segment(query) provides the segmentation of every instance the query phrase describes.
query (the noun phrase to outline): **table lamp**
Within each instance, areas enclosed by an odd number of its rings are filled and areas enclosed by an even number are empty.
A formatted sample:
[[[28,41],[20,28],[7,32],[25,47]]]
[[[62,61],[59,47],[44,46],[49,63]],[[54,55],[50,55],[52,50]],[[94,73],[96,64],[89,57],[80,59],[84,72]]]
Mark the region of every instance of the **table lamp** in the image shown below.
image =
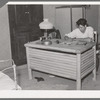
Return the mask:
[[[45,30],[44,35],[46,37],[46,41],[48,39],[48,35],[47,31],[48,29],[52,29],[53,28],[53,24],[51,22],[50,23],[48,19],[44,19],[43,22],[42,21],[39,25],[40,29],[44,29]]]

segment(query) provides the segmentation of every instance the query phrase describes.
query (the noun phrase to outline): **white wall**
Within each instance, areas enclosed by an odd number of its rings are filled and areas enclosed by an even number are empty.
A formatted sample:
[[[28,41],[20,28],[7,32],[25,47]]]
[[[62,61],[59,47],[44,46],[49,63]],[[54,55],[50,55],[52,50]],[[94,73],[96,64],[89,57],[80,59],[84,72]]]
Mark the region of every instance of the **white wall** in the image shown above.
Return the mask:
[[[53,5],[44,5],[43,8],[43,12],[44,18],[48,18],[50,22],[52,22],[55,26],[55,6]]]
[[[91,25],[94,29],[94,30],[98,31],[98,19],[99,11],[98,13],[99,8],[98,10],[99,6],[97,5],[92,5],[86,9],[86,18],[90,26]]]
[[[98,40],[99,44],[100,42],[100,5],[98,9],[99,9],[98,13],[99,11],[98,20],[98,35],[99,33]]]
[[[0,8],[0,61],[2,59],[6,59],[11,58],[11,49],[10,38],[9,25],[8,16],[8,12],[7,5],[4,5],[4,6]]]

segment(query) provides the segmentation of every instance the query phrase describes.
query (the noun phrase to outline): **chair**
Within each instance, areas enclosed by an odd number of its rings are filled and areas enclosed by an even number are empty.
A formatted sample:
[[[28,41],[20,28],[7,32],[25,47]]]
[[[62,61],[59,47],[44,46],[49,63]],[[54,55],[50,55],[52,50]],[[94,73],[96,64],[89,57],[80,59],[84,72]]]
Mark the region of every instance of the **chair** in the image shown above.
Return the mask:
[[[48,37],[51,37],[51,39],[61,39],[60,31],[55,29],[54,31],[50,32]]]
[[[97,31],[94,31],[94,42],[96,42],[96,62],[97,70],[98,72],[99,64],[99,56],[100,52],[99,47],[100,44],[98,44],[98,36]]]
[[[0,60],[0,70],[1,68],[0,75],[0,90],[21,90],[21,87],[17,84],[16,73],[16,65],[15,65],[13,60],[11,59],[7,59],[9,60]],[[9,76],[5,74],[8,69],[13,69],[14,76],[14,80],[12,80]]]

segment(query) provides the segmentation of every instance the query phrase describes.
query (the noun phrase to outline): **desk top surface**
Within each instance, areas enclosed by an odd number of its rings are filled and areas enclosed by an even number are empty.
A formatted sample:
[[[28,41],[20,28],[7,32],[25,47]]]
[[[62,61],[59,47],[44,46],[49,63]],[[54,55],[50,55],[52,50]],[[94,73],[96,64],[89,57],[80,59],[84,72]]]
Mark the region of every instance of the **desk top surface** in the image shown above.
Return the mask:
[[[77,40],[69,41],[71,40],[64,41],[66,40],[57,39],[53,39],[51,40],[52,44],[48,45],[44,45],[40,40],[35,41],[26,43],[25,46],[25,47],[36,48],[48,50],[52,50],[65,52],[74,53],[80,53],[84,52],[89,49],[93,47],[94,45],[95,47],[95,43],[93,42],[86,42]]]

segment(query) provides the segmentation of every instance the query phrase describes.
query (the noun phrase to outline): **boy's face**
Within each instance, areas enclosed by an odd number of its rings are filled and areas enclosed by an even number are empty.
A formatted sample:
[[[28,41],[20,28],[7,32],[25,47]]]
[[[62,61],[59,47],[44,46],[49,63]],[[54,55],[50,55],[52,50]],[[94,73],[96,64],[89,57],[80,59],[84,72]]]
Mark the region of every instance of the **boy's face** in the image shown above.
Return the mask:
[[[84,33],[86,29],[86,24],[85,26],[81,25],[78,26],[80,27],[78,27],[81,32]]]

